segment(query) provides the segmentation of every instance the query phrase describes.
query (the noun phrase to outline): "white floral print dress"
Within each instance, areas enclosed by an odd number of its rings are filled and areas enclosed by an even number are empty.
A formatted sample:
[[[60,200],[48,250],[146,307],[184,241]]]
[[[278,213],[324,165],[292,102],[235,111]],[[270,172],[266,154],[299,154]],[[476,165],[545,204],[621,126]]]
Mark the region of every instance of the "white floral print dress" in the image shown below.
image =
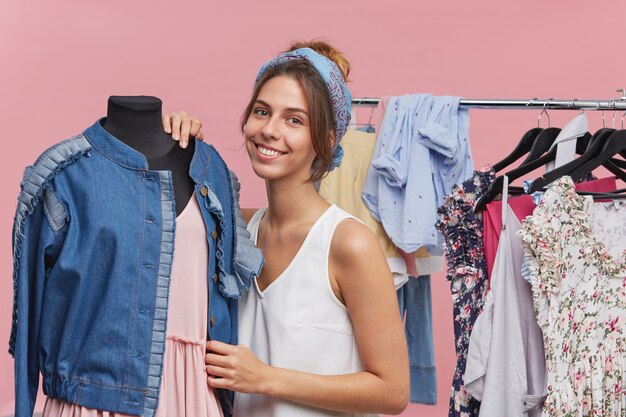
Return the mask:
[[[533,298],[538,321],[543,333],[546,355],[547,386],[548,394],[541,416],[626,416],[626,395],[624,381],[626,366],[626,201],[593,202],[592,197],[577,195],[571,177],[562,177],[549,188],[540,204],[524,222],[520,234],[525,244],[525,255],[532,274]]]

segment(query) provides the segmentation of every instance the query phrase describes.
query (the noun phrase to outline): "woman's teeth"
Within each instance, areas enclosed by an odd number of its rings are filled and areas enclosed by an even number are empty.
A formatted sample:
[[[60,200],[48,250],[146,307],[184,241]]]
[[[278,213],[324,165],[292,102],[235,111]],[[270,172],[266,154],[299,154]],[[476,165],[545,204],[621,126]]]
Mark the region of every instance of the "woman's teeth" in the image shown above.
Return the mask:
[[[279,152],[265,148],[261,146],[258,146],[259,152],[264,155],[274,157],[272,156],[277,156],[281,154]]]

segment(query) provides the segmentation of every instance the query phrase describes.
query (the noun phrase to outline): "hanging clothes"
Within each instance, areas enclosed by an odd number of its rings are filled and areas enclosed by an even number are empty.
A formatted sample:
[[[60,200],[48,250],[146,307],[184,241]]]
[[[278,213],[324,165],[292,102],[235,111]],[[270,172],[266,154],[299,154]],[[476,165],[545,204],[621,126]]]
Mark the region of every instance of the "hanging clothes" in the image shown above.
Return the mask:
[[[434,406],[437,402],[437,388],[436,373],[432,326],[432,315],[431,280],[429,274],[417,277],[411,277],[407,283],[397,290],[397,295],[401,314],[405,324],[405,333],[408,345],[410,374],[410,402]]]
[[[483,237],[488,271],[488,275],[491,279],[492,273],[492,269],[495,261],[502,224],[501,207],[501,203],[496,200],[487,205],[483,215],[484,229]],[[533,195],[525,195],[509,198],[509,204],[517,217],[521,222],[528,216],[532,214],[537,205],[541,200],[543,193],[538,192]],[[594,177],[586,178],[586,181],[576,183],[576,188],[578,191],[601,192],[611,192],[617,190],[615,177],[611,176],[606,178],[598,179]],[[530,180],[524,184],[529,187]]]
[[[376,142],[376,135],[360,131],[349,129],[342,141],[344,156],[341,166],[332,171],[320,182],[319,191],[320,195],[330,203],[336,205],[361,220],[373,231],[382,247],[393,275],[396,288],[401,287],[409,278],[406,265],[400,254],[380,223],[374,219],[362,200],[360,192],[363,188]],[[414,253],[414,265],[420,275],[429,275],[443,270],[443,256],[432,256],[424,246]]]
[[[548,392],[542,416],[574,415],[579,416],[626,416],[626,387],[624,382],[626,367],[626,229],[626,209],[622,201],[594,202],[592,197],[577,195],[571,177],[562,177],[547,190],[540,205],[524,222],[520,234],[525,244],[525,256],[531,270],[534,301],[538,322],[542,329],[545,343]]]
[[[508,186],[505,178],[502,201],[492,202],[487,206],[497,204],[501,212],[501,231],[496,259],[483,311],[477,319],[471,335],[464,380],[466,389],[473,397],[481,401],[480,414],[484,416],[531,417],[539,417],[545,394],[545,368],[544,349],[541,330],[537,324],[534,314],[531,287],[521,276],[521,268],[524,252],[521,239],[516,234],[521,228],[520,221],[507,201]]]
[[[483,222],[481,213],[474,213],[474,205],[486,192],[495,179],[495,173],[489,165],[475,172],[472,177],[461,184],[453,187],[449,195],[445,197],[443,205],[438,209],[439,220],[435,227],[443,234],[447,268],[446,279],[450,281],[453,304],[453,313],[455,342],[457,361],[453,377],[450,399],[449,417],[471,417],[478,416],[480,402],[470,396],[465,389],[463,378],[465,372],[467,354],[472,330],[477,317],[482,311],[488,287],[487,272],[483,244]]]
[[[452,186],[465,180],[472,174],[473,164],[469,151],[467,110],[459,110],[459,97],[434,97],[428,94],[391,97],[388,102],[362,195],[365,202],[373,217],[382,224],[390,238],[398,248],[410,254],[424,245],[437,252],[441,252],[441,240],[434,226],[436,222],[436,209]]]

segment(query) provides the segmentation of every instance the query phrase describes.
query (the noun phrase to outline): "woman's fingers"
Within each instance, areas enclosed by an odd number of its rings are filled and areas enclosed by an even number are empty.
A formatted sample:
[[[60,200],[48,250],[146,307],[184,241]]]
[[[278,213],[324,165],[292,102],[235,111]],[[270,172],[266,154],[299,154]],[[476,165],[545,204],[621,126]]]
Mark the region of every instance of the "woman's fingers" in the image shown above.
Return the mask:
[[[198,119],[194,117],[190,117],[191,125],[190,131],[190,135],[194,137],[197,137],[200,132],[202,125],[201,121]]]
[[[199,137],[200,131],[202,124],[199,119],[190,116],[182,119],[182,123],[181,134],[181,147],[186,148],[188,144],[190,137],[195,137],[197,140]]]
[[[163,127],[166,133],[171,134],[172,132],[171,121],[171,117],[168,115],[163,115],[162,117],[162,121]]]
[[[212,388],[215,389],[229,389],[232,387],[232,383],[233,382],[228,379],[222,378],[216,378],[209,376],[207,378],[208,385]]]
[[[236,350],[237,346],[235,346],[215,340],[210,340],[212,341],[207,341],[206,346],[206,350],[218,354],[223,355],[227,355],[232,353]]]
[[[182,121],[181,116],[177,113],[173,113],[171,117],[171,125],[172,129],[171,133],[174,140],[179,141],[181,136],[181,125]]]
[[[205,363],[208,365],[218,366],[224,368],[229,367],[230,363],[227,356],[210,353],[205,354]]]
[[[224,378],[231,377],[233,371],[231,370],[220,367],[221,366],[206,365],[206,371],[209,376],[214,377]]]
[[[166,132],[172,135],[172,138],[180,142],[179,144],[182,148],[186,148],[188,145],[190,137],[194,137],[199,140],[204,140],[204,133],[200,131],[202,124],[200,120],[194,117],[190,116],[184,111],[175,112],[170,115],[165,115],[162,117],[163,127]]]
[[[191,122],[189,118],[182,118],[181,123],[180,146],[185,149],[188,145],[190,133],[191,126]]]

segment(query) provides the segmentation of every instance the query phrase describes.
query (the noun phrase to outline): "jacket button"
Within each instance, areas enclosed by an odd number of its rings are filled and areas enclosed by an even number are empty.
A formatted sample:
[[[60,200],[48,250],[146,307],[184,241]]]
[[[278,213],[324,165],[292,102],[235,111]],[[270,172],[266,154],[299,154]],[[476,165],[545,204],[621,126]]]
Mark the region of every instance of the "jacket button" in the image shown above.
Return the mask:
[[[214,274],[213,275],[213,282],[216,283],[217,283],[218,279],[218,274],[216,273]]]
[[[211,326],[214,326],[216,322],[216,320],[215,316],[211,316],[210,321]]]
[[[200,192],[203,197],[206,197],[208,193],[207,187],[206,186],[202,186],[204,187],[201,187]]]
[[[217,232],[214,230],[211,235],[214,240],[217,238]]]

